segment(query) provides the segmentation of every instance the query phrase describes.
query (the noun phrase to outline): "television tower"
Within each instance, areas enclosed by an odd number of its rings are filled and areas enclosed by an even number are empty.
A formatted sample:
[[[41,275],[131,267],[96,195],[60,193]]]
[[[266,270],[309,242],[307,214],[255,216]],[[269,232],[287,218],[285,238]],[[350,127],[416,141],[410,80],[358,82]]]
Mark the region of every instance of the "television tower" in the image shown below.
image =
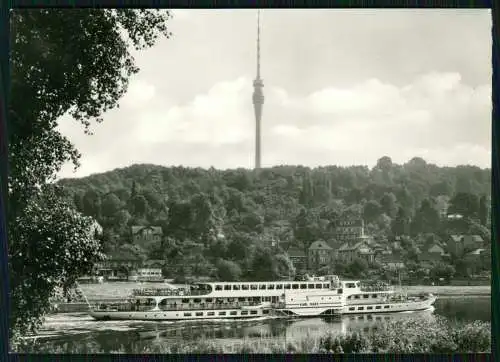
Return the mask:
[[[263,80],[260,77],[260,10],[258,10],[257,25],[257,73],[256,78],[253,83],[254,90],[252,99],[253,99],[254,110],[255,114],[256,127],[255,136],[255,169],[261,169],[261,124],[262,110],[264,102],[263,88],[264,86]]]

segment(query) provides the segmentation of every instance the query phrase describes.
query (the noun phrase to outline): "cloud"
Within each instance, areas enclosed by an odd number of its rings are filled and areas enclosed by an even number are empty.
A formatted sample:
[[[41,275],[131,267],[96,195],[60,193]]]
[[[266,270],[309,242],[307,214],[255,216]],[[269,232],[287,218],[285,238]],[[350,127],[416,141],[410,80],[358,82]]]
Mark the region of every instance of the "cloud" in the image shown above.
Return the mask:
[[[373,165],[380,156],[388,155],[396,162],[402,163],[415,156],[420,156],[432,162],[449,165],[469,163],[485,167],[490,165],[491,86],[471,87],[463,83],[460,74],[431,72],[417,77],[408,84],[399,86],[377,79],[370,79],[348,87],[327,87],[302,96],[292,96],[284,88],[275,86],[264,89],[266,97],[262,121],[263,143],[263,165],[268,166],[285,163],[310,165],[333,164],[343,165],[360,164]],[[102,126],[106,128],[100,136],[83,137],[73,131],[68,133],[69,122],[64,130],[84,155],[82,168],[77,175],[99,172],[128,165],[135,162],[228,168],[233,167],[252,167],[253,161],[255,125],[251,100],[252,82],[248,78],[240,77],[233,80],[220,82],[183,104],[174,104],[164,95],[156,91],[154,86],[143,81],[133,82],[121,109],[110,112]]]

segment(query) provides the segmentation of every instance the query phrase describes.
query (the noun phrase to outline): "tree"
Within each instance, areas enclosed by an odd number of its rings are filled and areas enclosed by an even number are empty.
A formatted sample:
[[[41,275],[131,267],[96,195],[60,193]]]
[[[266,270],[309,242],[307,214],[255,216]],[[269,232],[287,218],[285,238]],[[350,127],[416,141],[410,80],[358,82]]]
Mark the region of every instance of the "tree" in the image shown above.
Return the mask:
[[[272,280],[274,275],[274,266],[273,259],[272,255],[270,251],[262,248],[258,248],[255,253],[252,262],[252,268],[254,279],[258,281],[261,280]]]
[[[479,206],[478,215],[481,225],[486,226],[487,226],[488,222],[487,223],[488,213],[488,208],[489,210],[487,198],[484,194],[479,201]]]
[[[85,217],[76,211],[68,204],[61,202],[50,188],[46,187],[41,193],[31,198],[24,207],[24,213],[15,218],[15,227],[9,228],[10,252],[9,258],[11,311],[9,316],[11,327],[11,334],[18,335],[24,335],[37,329],[41,324],[40,316],[46,314],[50,308],[49,299],[58,287],[69,289],[82,274],[90,274],[95,262],[103,258],[100,247],[100,242],[95,237],[92,226],[94,221],[91,217]]]
[[[422,202],[422,203],[413,220],[411,225],[411,229],[413,234],[424,233],[430,233],[439,232],[440,220],[439,212],[435,209],[430,201],[427,199]]]
[[[473,194],[469,193],[459,192],[450,200],[450,205],[447,213],[454,214],[460,214],[466,217],[470,217],[474,218],[478,216],[479,210],[479,200],[477,196]]]
[[[79,274],[86,272],[98,254],[98,248],[85,233],[87,219],[75,215],[69,205],[62,206],[57,194],[46,195],[43,186],[53,181],[64,163],[71,160],[77,168],[80,155],[72,143],[59,132],[57,127],[60,117],[67,114],[80,122],[89,134],[92,120],[100,121],[104,112],[117,106],[119,98],[126,92],[129,77],[138,71],[129,49],[130,44],[138,49],[153,45],[160,35],[169,36],[166,26],[170,13],[149,10],[73,9],[30,9],[11,12],[11,71],[9,115],[12,121],[8,126],[9,164],[8,233],[10,237],[9,249],[11,302],[11,337],[36,327],[47,308],[49,298],[57,286],[72,283]],[[43,256],[52,263],[36,262],[30,248],[40,243],[51,245]],[[88,211],[98,216],[97,204],[87,203]],[[38,271],[26,274],[26,265],[38,264]],[[70,248],[70,242],[75,244],[76,250]]]
[[[228,260],[221,259],[217,262],[216,266],[217,270],[217,274],[219,278],[219,280],[224,281],[237,281],[241,280],[242,271],[238,264]]]
[[[120,200],[114,193],[110,193],[105,196],[101,206],[102,212],[102,216],[110,218],[114,217],[117,212],[119,211],[122,206],[122,204]]]
[[[354,277],[362,277],[366,271],[367,271],[369,266],[366,260],[360,258],[356,258],[350,263],[349,263],[346,269],[346,272],[349,276]]]
[[[400,207],[398,211],[398,213],[396,217],[393,221],[391,227],[392,234],[395,236],[408,235],[409,233],[409,220],[406,213],[402,207]]]
[[[436,264],[430,271],[430,277],[435,280],[444,279],[445,281],[449,281],[454,276],[456,272],[455,268],[451,265],[445,264]]]
[[[396,196],[391,192],[389,193],[384,193],[384,196],[381,198],[380,203],[381,208],[384,213],[391,217],[393,217],[397,215],[398,209]]]
[[[368,223],[373,221],[380,215],[381,209],[380,205],[377,201],[371,200],[364,206],[363,211],[363,217]]]

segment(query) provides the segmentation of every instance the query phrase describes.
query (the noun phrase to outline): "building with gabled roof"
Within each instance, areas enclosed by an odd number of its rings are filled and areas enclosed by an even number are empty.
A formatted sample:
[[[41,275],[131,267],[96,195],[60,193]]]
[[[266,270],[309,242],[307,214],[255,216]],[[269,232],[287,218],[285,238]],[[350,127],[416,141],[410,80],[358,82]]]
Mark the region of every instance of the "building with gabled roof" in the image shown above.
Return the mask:
[[[312,243],[308,249],[308,257],[309,267],[312,269],[317,269],[323,266],[331,265],[333,258],[333,250],[324,240],[319,240]]]
[[[344,243],[337,251],[337,256],[338,260],[345,262],[351,262],[357,258],[363,259],[370,263],[374,262],[375,253],[373,249],[365,242],[361,241],[354,244]]]

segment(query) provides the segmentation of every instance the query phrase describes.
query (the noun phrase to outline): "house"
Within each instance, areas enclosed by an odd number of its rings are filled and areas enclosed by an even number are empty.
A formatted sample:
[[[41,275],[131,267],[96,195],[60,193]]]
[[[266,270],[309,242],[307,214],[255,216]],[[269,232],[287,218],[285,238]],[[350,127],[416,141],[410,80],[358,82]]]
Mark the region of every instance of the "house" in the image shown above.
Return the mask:
[[[334,229],[335,239],[341,242],[355,242],[364,237],[364,221],[361,219],[341,219],[334,222]]]
[[[390,253],[385,253],[380,256],[379,261],[380,263],[386,267],[391,270],[398,270],[402,269],[406,266],[405,265],[400,256],[401,255]]]
[[[319,240],[321,241],[316,241],[312,243],[308,249],[308,264],[310,268],[315,269],[319,268],[319,267],[331,264],[333,257],[333,250],[325,241]]]
[[[449,253],[456,256],[461,256],[468,251],[472,251],[484,247],[484,241],[481,236],[477,235],[451,235],[447,241],[447,248]]]
[[[166,263],[165,260],[159,260],[153,259],[151,260],[147,260],[142,263],[142,267],[147,268],[153,268],[160,269],[164,267]]]
[[[293,247],[287,250],[287,254],[294,267],[296,271],[303,270],[307,269],[307,256],[304,252],[304,251],[298,248]]]
[[[119,279],[121,278],[126,279],[130,273],[140,267],[142,263],[141,259],[135,255],[131,252],[126,251],[122,250],[116,250],[103,261],[96,263],[95,268],[95,274],[104,277],[108,279]]]
[[[137,245],[149,246],[153,244],[157,244],[162,242],[163,236],[163,232],[161,227],[155,226],[132,226],[131,231],[133,243]]]
[[[366,260],[368,263],[372,263],[374,261],[375,253],[372,248],[371,248],[364,242],[357,242],[359,243],[352,244],[346,243],[341,246],[337,251],[337,255],[339,260],[345,262],[352,262],[354,259],[359,258]]]
[[[464,259],[465,260],[470,263],[482,263],[484,254],[486,250],[481,248],[478,248],[478,249],[471,251],[465,254]]]

